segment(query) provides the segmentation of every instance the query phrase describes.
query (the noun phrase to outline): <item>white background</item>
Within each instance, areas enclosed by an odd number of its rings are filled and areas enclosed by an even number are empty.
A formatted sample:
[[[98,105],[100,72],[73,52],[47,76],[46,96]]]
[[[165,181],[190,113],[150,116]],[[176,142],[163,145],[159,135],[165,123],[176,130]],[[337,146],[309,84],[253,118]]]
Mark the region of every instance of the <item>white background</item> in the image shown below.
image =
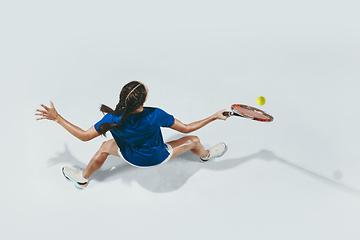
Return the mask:
[[[1,124],[0,213],[0,234],[8,239],[97,239],[102,238],[133,239],[360,239],[360,174],[358,108],[360,50],[359,5],[356,1],[199,1],[35,1],[10,1],[0,4]],[[48,105],[51,99],[62,116],[85,130],[101,119],[100,103],[115,107],[121,87],[134,79],[148,84],[150,95],[146,105],[159,107],[186,123],[204,118],[234,103],[242,103],[255,106],[257,97],[264,96],[268,102],[260,108],[273,115],[275,119],[271,124],[236,118],[215,122],[196,132],[205,146],[209,147],[223,141],[230,147],[225,156],[205,164],[188,152],[162,166],[148,169],[138,169],[128,165],[119,158],[109,157],[103,168],[94,174],[88,188],[79,191],[61,175],[61,168],[65,165],[84,168],[105,138],[101,137],[85,143],[76,139],[53,121],[35,121],[35,111],[41,103]],[[183,136],[169,129],[163,129],[164,137],[167,141]]]

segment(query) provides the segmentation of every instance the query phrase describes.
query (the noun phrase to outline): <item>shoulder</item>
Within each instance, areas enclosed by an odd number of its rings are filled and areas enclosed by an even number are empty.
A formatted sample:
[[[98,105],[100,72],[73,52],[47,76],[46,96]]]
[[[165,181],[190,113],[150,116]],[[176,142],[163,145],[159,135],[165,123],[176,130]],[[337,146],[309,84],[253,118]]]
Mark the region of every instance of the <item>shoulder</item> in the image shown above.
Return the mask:
[[[108,113],[101,119],[102,124],[103,123],[113,123],[117,122],[119,117],[116,116],[112,114]]]
[[[169,115],[167,112],[160,108],[156,107],[144,107],[144,108],[147,112],[149,114],[158,116]]]
[[[157,108],[153,107],[144,107],[144,109],[145,111],[150,113],[155,111]]]
[[[162,109],[160,108],[155,108],[154,111],[157,121],[161,127],[169,127],[173,125],[175,120],[173,116]]]
[[[104,123],[117,123],[119,118],[112,114],[108,113],[104,115],[103,118],[96,123],[94,125],[95,130],[98,131],[100,125]]]

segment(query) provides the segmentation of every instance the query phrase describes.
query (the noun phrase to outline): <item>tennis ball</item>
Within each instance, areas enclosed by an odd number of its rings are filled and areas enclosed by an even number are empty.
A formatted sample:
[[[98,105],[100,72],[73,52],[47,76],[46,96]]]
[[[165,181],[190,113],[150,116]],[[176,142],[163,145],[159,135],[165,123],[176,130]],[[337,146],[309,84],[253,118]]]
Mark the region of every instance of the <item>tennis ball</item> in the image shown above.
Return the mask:
[[[262,96],[261,96],[257,98],[257,104],[260,105],[264,105],[266,103],[266,99]]]

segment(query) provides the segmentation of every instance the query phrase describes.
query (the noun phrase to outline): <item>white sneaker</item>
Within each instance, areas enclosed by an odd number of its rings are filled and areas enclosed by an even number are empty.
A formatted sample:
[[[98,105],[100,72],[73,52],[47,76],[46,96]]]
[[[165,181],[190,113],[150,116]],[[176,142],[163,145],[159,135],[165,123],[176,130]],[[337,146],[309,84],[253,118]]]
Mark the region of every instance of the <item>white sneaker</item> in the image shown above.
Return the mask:
[[[79,174],[82,173],[82,170],[77,170],[70,168],[66,166],[62,168],[62,172],[65,177],[66,178],[74,183],[76,187],[81,188],[79,189],[84,189],[88,184],[88,180],[82,177],[83,176]]]
[[[203,162],[205,162],[213,158],[221,157],[222,156],[226,153],[227,149],[227,147],[225,143],[222,142],[212,147],[208,150],[208,155],[204,158],[200,157],[200,160]]]

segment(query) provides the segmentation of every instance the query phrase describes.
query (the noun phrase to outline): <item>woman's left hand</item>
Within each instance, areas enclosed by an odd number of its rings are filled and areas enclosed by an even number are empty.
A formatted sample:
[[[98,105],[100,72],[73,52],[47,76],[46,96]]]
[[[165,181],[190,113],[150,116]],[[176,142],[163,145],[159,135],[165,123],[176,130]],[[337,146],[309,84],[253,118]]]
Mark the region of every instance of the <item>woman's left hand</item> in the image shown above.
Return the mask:
[[[39,120],[46,119],[55,121],[56,119],[59,115],[56,110],[52,102],[50,100],[50,107],[48,107],[42,104],[40,105],[45,109],[43,110],[39,109],[35,110],[38,112],[34,115],[41,116],[35,120]]]
[[[223,110],[221,110],[215,113],[214,115],[216,118],[217,119],[221,120],[225,120],[231,116],[228,115],[224,116],[223,113],[228,111],[225,109]]]

